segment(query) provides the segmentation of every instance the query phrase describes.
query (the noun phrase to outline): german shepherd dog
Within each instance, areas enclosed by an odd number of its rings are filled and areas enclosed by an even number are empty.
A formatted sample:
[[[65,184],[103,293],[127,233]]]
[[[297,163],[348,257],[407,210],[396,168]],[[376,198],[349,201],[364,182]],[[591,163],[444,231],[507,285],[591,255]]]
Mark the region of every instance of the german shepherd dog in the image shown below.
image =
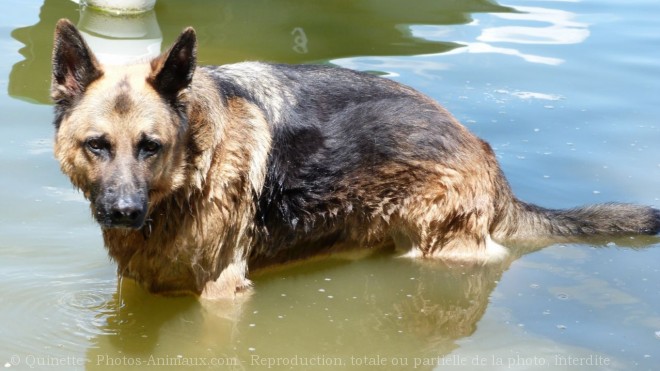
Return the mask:
[[[183,31],[170,49],[148,63],[120,66],[101,66],[73,24],[61,19],[56,26],[52,66],[52,97],[55,103],[55,154],[63,171],[91,203],[92,214],[101,226],[105,245],[121,276],[132,278],[151,292],[169,294],[191,293],[207,298],[230,298],[249,287],[248,270],[357,247],[378,248],[392,247],[411,257],[483,264],[503,258],[508,251],[502,244],[600,235],[657,234],[660,230],[660,211],[651,207],[610,203],[565,210],[546,209],[520,201],[513,195],[490,146],[472,134],[435,101],[407,86],[373,75],[328,66],[271,64],[250,62],[219,66],[196,66],[196,36],[192,27]]]

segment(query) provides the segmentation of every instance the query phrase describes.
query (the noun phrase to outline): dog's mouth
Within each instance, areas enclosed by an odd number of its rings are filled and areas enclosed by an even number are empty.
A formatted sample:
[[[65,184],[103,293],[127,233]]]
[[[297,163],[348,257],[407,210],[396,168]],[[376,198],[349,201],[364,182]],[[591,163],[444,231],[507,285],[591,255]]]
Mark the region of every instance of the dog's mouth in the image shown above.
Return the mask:
[[[125,217],[115,217],[111,216],[109,217],[103,217],[99,222],[102,228],[109,229],[121,229],[140,230],[145,224],[145,216]]]
[[[142,228],[145,224],[146,217],[145,213],[133,212],[128,215],[124,215],[120,214],[112,213],[108,215],[105,215],[97,213],[96,219],[102,228],[109,229],[125,229],[138,230]]]

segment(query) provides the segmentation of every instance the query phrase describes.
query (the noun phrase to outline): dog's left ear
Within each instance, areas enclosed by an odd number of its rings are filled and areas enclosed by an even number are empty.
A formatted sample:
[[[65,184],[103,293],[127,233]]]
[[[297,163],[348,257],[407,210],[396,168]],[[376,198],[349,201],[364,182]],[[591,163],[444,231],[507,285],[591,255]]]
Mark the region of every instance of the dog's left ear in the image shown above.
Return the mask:
[[[196,64],[196,35],[194,29],[189,27],[183,31],[170,49],[151,61],[152,72],[147,81],[162,95],[167,99],[172,102],[176,101],[178,95],[181,91],[189,86],[192,80]]]

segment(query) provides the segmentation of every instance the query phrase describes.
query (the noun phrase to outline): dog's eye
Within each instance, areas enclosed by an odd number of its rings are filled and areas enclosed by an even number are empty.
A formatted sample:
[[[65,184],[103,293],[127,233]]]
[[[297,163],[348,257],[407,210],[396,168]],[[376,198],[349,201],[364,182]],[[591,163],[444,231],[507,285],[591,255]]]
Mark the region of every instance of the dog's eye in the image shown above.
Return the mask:
[[[88,149],[92,152],[96,154],[101,154],[101,153],[109,148],[109,143],[105,140],[101,138],[90,138],[86,140],[85,144]]]
[[[161,144],[156,141],[148,139],[145,139],[141,141],[139,145],[140,151],[144,153],[145,155],[150,156],[155,154],[160,150],[161,146]]]

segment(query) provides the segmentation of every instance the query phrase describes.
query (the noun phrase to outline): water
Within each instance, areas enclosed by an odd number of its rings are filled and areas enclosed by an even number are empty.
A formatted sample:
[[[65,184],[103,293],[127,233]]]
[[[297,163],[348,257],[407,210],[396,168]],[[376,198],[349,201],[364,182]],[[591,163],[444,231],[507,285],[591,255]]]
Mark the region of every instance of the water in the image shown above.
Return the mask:
[[[659,3],[650,1],[474,1],[192,1],[158,0],[155,11],[143,19],[109,20],[65,0],[7,0],[0,3],[0,37],[2,78],[0,141],[0,354],[0,364],[10,369],[133,369],[168,364],[174,369],[323,369],[595,369],[656,370],[660,357],[660,244],[656,237],[551,246],[506,264],[479,269],[377,256],[366,259],[327,259],[254,275],[254,295],[236,305],[201,303],[189,298],[153,297],[128,282],[119,282],[103,248],[99,229],[91,220],[86,202],[74,191],[52,157],[51,107],[48,102],[49,68],[53,26],[58,18],[70,18],[84,29],[104,58],[146,58],[172,42],[182,28],[191,24],[198,30],[200,63],[219,64],[252,59],[299,63],[328,63],[378,73],[413,86],[441,102],[473,131],[491,143],[515,191],[522,199],[552,208],[615,200],[660,206],[660,47]]]

